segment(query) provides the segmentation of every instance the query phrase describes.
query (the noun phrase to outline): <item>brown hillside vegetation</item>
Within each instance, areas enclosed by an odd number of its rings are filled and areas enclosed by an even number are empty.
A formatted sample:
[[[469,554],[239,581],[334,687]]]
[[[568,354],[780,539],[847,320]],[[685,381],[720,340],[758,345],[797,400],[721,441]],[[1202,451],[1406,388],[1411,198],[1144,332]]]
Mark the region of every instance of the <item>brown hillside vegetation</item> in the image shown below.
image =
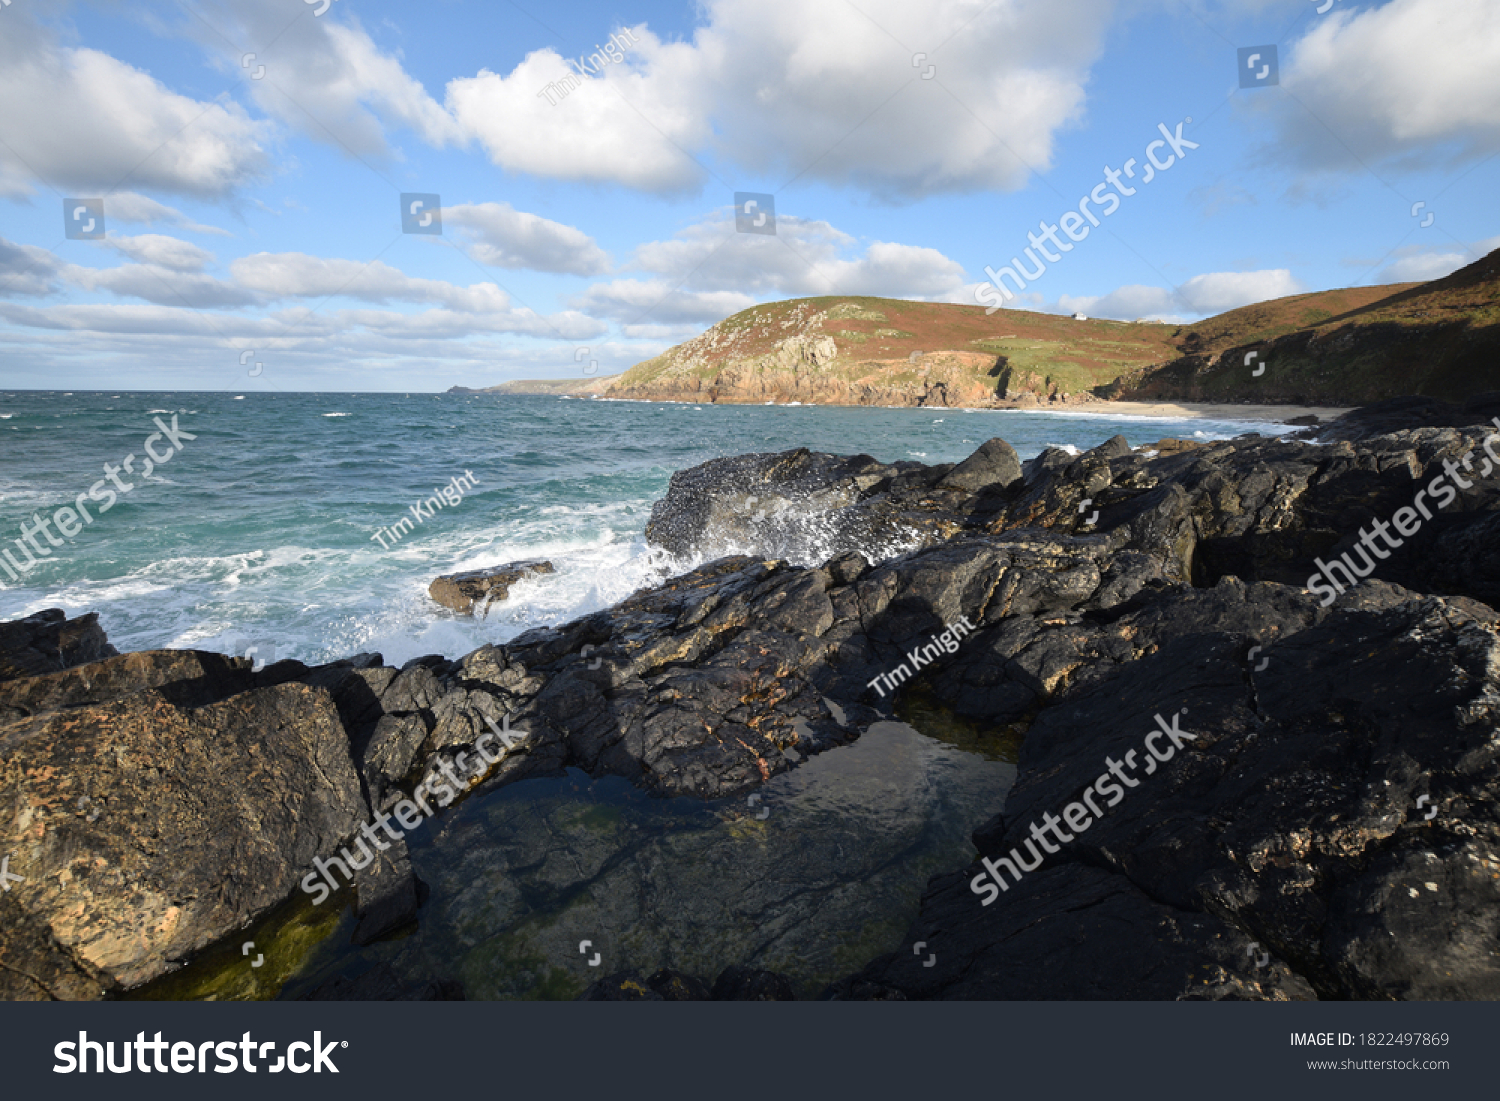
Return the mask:
[[[865,297],[824,297],[765,304],[734,315],[695,338],[625,372],[610,389],[610,396],[662,400],[687,400],[737,403],[784,402],[890,405],[986,406],[1017,401],[1062,400],[1112,382],[1123,373],[1164,363],[1177,354],[1170,341],[1174,326],[1106,321],[1077,321],[1053,315],[1007,310],[987,317],[982,307]]]
[[[1500,259],[1500,250],[1442,279],[1427,283],[1339,289],[1292,296],[1236,309],[1189,326],[1069,318],[1008,308],[987,316],[984,307],[867,297],[821,297],[764,304],[735,314],[696,337],[613,378],[580,383],[510,383],[492,389],[514,393],[600,393],[611,397],[699,402],[998,407],[1111,399],[1353,405],[1411,393],[1456,400],[1500,385]]]
[[[1180,342],[1184,356],[1160,368],[1126,375],[1106,393],[1117,398],[1215,401],[1244,399],[1315,404],[1359,404],[1401,395],[1422,395],[1453,401],[1500,387],[1500,254],[1500,249],[1448,276],[1432,282],[1294,296],[1233,311],[1194,325]],[[1259,377],[1252,372],[1262,364],[1266,368]],[[1258,353],[1247,366],[1246,355]]]

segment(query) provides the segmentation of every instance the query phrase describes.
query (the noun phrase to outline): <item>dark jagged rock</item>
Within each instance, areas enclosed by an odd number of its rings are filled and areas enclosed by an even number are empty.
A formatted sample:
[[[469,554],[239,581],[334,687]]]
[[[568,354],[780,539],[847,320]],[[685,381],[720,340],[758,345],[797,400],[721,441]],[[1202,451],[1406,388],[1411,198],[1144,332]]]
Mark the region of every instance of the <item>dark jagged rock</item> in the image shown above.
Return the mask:
[[[54,672],[116,655],[117,651],[109,644],[94,612],[70,620],[61,609],[48,609],[20,620],[0,624],[0,682]]]
[[[1172,640],[1130,664],[1087,680],[1039,715],[1028,734],[1018,782],[1001,816],[975,833],[982,858],[1024,849],[1031,824],[1060,813],[1114,761],[1140,749],[1158,714],[1178,714],[1191,737],[1175,760],[1132,773],[1140,786],[1017,883],[1001,865],[1009,889],[988,907],[970,886],[984,864],[933,881],[913,937],[938,956],[932,969],[900,951],[871,964],[857,979],[922,998],[1039,998],[1065,989],[1070,997],[1484,998],[1500,997],[1500,968],[1487,948],[1500,932],[1496,723],[1500,635],[1495,611],[1473,602],[1419,596],[1376,584],[1350,594],[1329,612],[1309,606],[1301,614],[1316,623],[1268,645],[1265,669],[1246,661],[1245,634],[1210,630],[1191,608],[1186,623],[1159,622]]]
[[[357,828],[365,813],[345,734],[326,691],[282,684],[195,707],[181,704],[159,687],[9,720],[0,729],[0,852],[10,855],[10,872],[24,876],[0,897],[0,995],[11,998],[93,998],[151,980],[289,897],[303,868]],[[50,676],[80,677],[94,666]],[[132,655],[103,663],[121,663],[151,655]]]
[[[1330,608],[1303,589],[1317,568],[1468,455],[1477,467],[1487,428],[1391,424],[1368,412],[1331,445],[1255,438],[1132,451],[1121,437],[1076,457],[1053,448],[1024,464],[993,440],[956,468],[792,452],[721,460],[678,474],[652,516],[651,538],[681,554],[737,544],[745,553],[708,562],[598,613],[451,660],[434,654],[390,670],[373,654],[314,668],[287,660],[256,672],[246,660],[185,651],[111,656],[95,624],[48,617],[8,629],[11,678],[0,682],[0,849],[27,880],[0,899],[0,993],[10,997],[90,997],[138,985],[242,928],[293,893],[299,875],[436,772],[464,773],[460,789],[481,791],[570,769],[624,778],[657,795],[718,799],[743,793],[865,733],[914,687],[933,693],[962,715],[1025,736],[1020,779],[1001,815],[977,826],[974,843],[991,860],[1021,844],[1032,820],[1069,805],[1114,756],[1136,750],[1157,716],[1184,711],[1196,739],[1133,794],[986,908],[969,887],[978,867],[934,878],[906,947],[829,990],[838,998],[1010,997],[1497,997],[1494,725],[1500,680],[1495,557],[1500,471],[1479,476]],[[358,879],[356,941],[392,935],[420,914],[421,890],[400,850]],[[769,997],[787,993],[773,976],[726,972],[712,990],[682,974],[622,975],[595,984],[595,998]],[[930,968],[908,950],[920,939],[938,959]],[[498,760],[478,761],[486,737]]]
[[[1429,546],[1423,564],[1423,572],[1434,590],[1446,593],[1464,593],[1500,609],[1500,513],[1491,512],[1465,516],[1462,520],[1443,527]]]
[[[1468,427],[1489,425],[1500,413],[1500,392],[1492,391],[1476,395],[1461,403],[1451,403],[1434,398],[1411,396],[1394,398],[1366,405],[1347,413],[1319,429],[1313,437],[1320,440],[1357,442],[1384,435],[1426,427]]]
[[[784,976],[768,971],[736,966],[732,966],[721,973],[715,983],[710,998],[716,1001],[790,1001],[797,999],[790,983]]]
[[[440,576],[429,585],[429,596],[438,603],[462,614],[471,614],[475,609],[506,598],[511,587],[524,578],[554,572],[554,566],[549,560],[529,559],[493,567]]]
[[[732,966],[722,973],[711,988],[701,979],[675,970],[663,969],[644,979],[638,971],[628,970],[597,980],[577,1000],[584,1001],[785,1001],[796,1000],[790,984],[785,977],[770,972]]]
[[[866,455],[848,457],[820,454],[801,449],[777,454],[753,454],[715,460],[674,474],[666,497],[656,503],[646,529],[649,540],[683,557],[698,554],[707,546],[758,546],[769,556],[811,560],[856,550],[881,536],[871,519],[850,508],[880,485],[888,485],[914,471],[927,469],[916,463],[883,464]]]
[[[986,442],[967,459],[953,468],[939,484],[946,488],[957,488],[973,494],[992,486],[1004,490],[1023,476],[1021,463],[1013,447],[1004,440],[996,438]]]
[[[116,701],[153,688],[176,706],[187,708],[203,706],[258,687],[248,661],[193,651],[155,651],[115,656],[64,671],[0,683],[0,723]],[[7,736],[0,732],[0,746]]]

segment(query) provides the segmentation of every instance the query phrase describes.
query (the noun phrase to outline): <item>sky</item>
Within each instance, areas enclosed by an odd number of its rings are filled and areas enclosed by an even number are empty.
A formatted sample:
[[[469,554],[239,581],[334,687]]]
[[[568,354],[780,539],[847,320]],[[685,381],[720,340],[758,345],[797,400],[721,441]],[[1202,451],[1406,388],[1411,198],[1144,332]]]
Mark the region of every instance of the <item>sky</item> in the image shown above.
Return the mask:
[[[0,0],[0,388],[69,390],[434,391],[527,378],[594,378],[626,369],[757,303],[817,295],[864,295],[1188,323],[1235,307],[1310,290],[1436,279],[1500,247],[1500,3],[1487,0],[709,0],[702,3],[385,0]]]

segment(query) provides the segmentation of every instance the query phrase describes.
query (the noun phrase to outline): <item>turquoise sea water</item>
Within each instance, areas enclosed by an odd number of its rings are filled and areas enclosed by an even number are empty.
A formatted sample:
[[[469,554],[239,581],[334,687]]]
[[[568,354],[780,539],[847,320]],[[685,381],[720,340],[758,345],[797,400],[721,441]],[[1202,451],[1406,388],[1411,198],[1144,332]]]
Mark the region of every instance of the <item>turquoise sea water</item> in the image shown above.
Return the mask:
[[[718,456],[800,447],[840,453],[866,453],[884,461],[956,462],[993,435],[1008,439],[1026,459],[1049,445],[1087,449],[1120,432],[1136,446],[1167,436],[1218,438],[1270,427],[1246,422],[1163,420],[1057,413],[617,402],[542,396],[234,393],[32,392],[0,393],[0,548],[14,548],[22,524],[67,506],[133,453],[136,473],[119,475],[134,487],[103,514],[92,503],[93,521],[17,582],[0,571],[0,620],[58,606],[73,614],[95,611],[118,649],[195,648],[315,662],[375,650],[395,664],[428,652],[454,657],[544,623],[557,623],[603,607],[694,563],[666,558],[645,546],[644,525],[672,472]],[[522,583],[483,620],[456,617],[429,601],[426,587],[435,575],[530,557],[550,558],[558,572]],[[387,550],[371,537],[467,470],[478,484],[459,504],[436,513]],[[144,441],[173,417],[194,439],[143,480]],[[748,549],[725,545],[712,556]]]

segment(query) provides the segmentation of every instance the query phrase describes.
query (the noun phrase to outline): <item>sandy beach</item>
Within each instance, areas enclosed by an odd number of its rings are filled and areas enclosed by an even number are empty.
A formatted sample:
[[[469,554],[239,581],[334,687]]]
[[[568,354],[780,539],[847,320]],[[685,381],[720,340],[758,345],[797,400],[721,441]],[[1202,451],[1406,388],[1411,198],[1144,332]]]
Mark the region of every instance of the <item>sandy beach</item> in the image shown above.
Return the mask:
[[[1078,410],[1125,416],[1203,418],[1284,423],[1292,419],[1313,415],[1324,423],[1348,412],[1355,407],[1325,407],[1273,404],[1203,403],[1158,403],[1111,401],[1103,403],[1080,406]]]

